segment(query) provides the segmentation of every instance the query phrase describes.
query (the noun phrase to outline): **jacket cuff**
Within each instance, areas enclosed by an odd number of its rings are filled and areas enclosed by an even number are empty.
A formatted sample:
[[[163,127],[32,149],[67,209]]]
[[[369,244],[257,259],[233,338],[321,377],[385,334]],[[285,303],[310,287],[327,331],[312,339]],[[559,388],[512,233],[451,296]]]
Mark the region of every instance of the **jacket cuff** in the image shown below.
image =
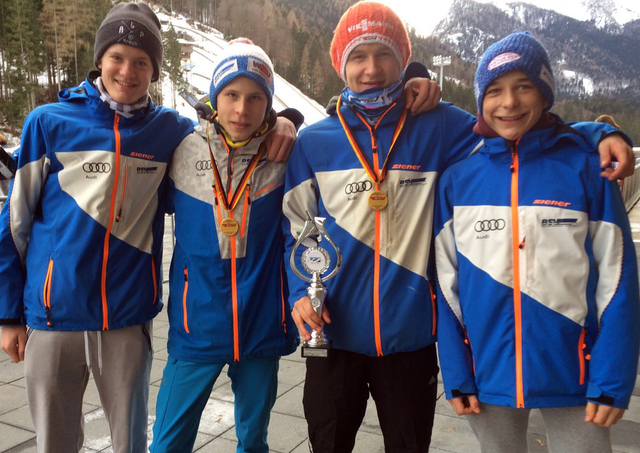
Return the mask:
[[[471,395],[476,395],[478,392],[473,378],[469,378],[458,385],[457,388],[448,390],[445,387],[447,399],[456,398]]]
[[[22,318],[0,318],[0,326],[11,326],[24,325]]]
[[[586,398],[593,403],[615,407],[626,409],[628,408],[630,396],[625,401],[621,398],[617,399],[611,396],[605,394],[597,385],[592,383],[588,383]]]

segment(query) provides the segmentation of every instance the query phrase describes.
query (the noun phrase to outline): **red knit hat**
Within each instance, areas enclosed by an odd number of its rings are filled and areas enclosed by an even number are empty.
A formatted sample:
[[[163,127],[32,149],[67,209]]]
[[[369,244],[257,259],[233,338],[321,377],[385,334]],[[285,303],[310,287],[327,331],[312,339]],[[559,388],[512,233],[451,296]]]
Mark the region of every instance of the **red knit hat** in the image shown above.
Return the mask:
[[[411,47],[409,38],[406,28],[401,20],[392,9],[385,5],[374,1],[362,1],[352,6],[344,13],[335,29],[330,51],[333,67],[342,79],[346,81],[345,68],[349,54],[360,44],[380,43],[384,44],[390,48],[398,60],[401,70],[405,70],[411,55]]]

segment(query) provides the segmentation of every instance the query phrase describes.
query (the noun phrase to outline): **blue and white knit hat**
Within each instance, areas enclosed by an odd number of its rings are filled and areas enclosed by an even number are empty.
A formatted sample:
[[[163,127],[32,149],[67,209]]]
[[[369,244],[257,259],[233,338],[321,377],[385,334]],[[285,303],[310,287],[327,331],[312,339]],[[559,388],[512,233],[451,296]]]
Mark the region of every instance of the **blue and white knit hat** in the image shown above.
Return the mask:
[[[227,47],[218,55],[210,86],[209,98],[213,109],[217,111],[217,96],[224,87],[237,77],[242,76],[249,78],[260,86],[266,93],[268,100],[267,112],[271,111],[274,88],[274,75],[273,64],[263,49],[256,45],[247,38],[238,38],[229,42]]]
[[[485,52],[478,67],[475,77],[475,95],[477,100],[478,110],[482,115],[482,106],[486,88],[494,79],[512,70],[521,70],[540,90],[542,94],[548,102],[547,111],[551,108],[554,102],[555,83],[549,60],[548,54],[542,43],[526,31],[513,33],[490,46]]]

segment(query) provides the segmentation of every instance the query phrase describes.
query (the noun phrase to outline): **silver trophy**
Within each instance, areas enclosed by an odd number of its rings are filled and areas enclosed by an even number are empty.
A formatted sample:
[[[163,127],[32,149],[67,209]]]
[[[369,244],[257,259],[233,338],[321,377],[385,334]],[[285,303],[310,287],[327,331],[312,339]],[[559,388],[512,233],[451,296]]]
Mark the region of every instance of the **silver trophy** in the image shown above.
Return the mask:
[[[316,314],[321,318],[327,290],[323,282],[332,278],[337,274],[342,262],[342,256],[340,251],[328,234],[324,225],[325,218],[317,217],[313,218],[307,211],[307,218],[290,255],[290,267],[296,275],[311,284],[306,291]],[[331,345],[321,328],[321,331],[311,330],[311,340],[302,342],[302,357],[327,357]],[[330,256],[327,250],[318,246],[322,239],[326,239],[336,252],[337,262],[332,270],[325,276],[331,264]],[[295,259],[297,248],[302,245],[308,248],[302,252],[301,259],[303,268],[311,277],[304,275],[296,266]]]

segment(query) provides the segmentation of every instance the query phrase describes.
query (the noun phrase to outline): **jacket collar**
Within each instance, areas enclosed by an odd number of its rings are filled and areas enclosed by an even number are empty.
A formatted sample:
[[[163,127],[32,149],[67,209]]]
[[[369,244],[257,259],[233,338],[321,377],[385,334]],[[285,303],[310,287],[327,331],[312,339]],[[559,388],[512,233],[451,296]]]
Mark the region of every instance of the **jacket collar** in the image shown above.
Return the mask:
[[[561,118],[554,114],[549,114],[549,121],[538,125],[528,132],[517,141],[517,149],[520,161],[526,161],[536,158],[548,152],[558,144],[568,142],[585,150],[590,151],[590,146],[583,135],[566,124]],[[490,158],[503,157],[510,157],[513,148],[514,142],[506,140],[499,136],[485,137],[484,142],[484,146],[480,149],[480,153],[487,154]]]
[[[352,130],[367,130],[367,128],[357,115],[354,106],[344,102],[341,106],[341,113]],[[404,99],[402,96],[389,111],[383,117],[378,126],[380,128],[390,125],[395,128],[396,125],[405,107]]]
[[[85,103],[95,117],[106,120],[113,121],[115,113],[106,103],[101,100],[99,91],[94,85],[95,79],[101,75],[99,71],[91,71],[83,82],[79,86],[63,89],[58,94],[58,98],[61,103],[68,102],[81,103]],[[134,123],[139,121],[155,108],[153,102],[150,102],[148,107],[137,113],[133,117],[129,118],[121,117],[120,121],[124,123]]]

